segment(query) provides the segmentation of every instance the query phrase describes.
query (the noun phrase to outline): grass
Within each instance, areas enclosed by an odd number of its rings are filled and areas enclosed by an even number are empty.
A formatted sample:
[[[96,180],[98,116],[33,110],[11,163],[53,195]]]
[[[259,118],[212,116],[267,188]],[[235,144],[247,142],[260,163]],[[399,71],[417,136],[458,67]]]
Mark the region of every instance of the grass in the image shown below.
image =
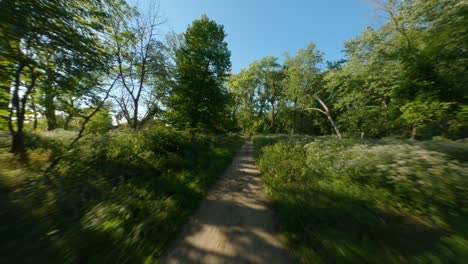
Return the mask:
[[[0,152],[0,227],[0,263],[157,263],[162,251],[197,207],[210,187],[228,164],[243,142],[236,136],[215,136],[199,135],[193,139],[190,134],[166,128],[148,127],[138,132],[122,130],[115,130],[102,135],[89,135],[75,148],[68,152],[63,147],[73,138],[74,134],[63,131],[27,135],[29,164],[21,164],[3,148]],[[53,173],[44,178],[43,172],[53,158],[59,155],[64,157]]]
[[[468,186],[467,164],[463,157],[467,156],[468,145],[464,142],[415,142],[392,139],[372,140],[340,140],[323,137],[319,138],[294,139],[273,137],[269,139],[256,138],[259,156],[258,162],[272,206],[278,215],[292,251],[299,263],[464,263],[468,257]],[[277,142],[262,148],[263,142]]]

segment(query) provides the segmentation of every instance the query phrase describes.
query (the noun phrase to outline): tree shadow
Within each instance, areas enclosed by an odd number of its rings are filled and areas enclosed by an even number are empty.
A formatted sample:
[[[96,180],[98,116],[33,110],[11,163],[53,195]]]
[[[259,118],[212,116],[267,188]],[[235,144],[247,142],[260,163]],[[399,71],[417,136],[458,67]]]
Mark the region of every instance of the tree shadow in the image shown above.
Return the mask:
[[[222,180],[213,188],[207,198],[167,252],[161,259],[161,263],[290,263],[291,259],[281,244],[280,239],[281,235],[277,224],[274,220],[272,211],[268,209],[268,201],[263,194],[258,172],[251,157],[252,147],[249,143],[242,149],[239,156],[225,173]]]
[[[64,161],[67,166],[67,173],[55,173],[47,183],[40,177],[28,179],[11,189],[0,187],[1,239],[0,263],[116,263],[140,263],[149,259],[156,259],[160,254],[160,250],[172,239],[174,234],[188,218],[190,213],[196,208],[203,197],[203,193],[188,187],[187,183],[169,175],[163,175],[162,169],[141,158],[133,157],[135,161],[115,160],[102,161],[98,159],[75,163],[71,160]]]
[[[0,181],[0,250],[0,263],[59,263],[64,256],[57,244],[52,233],[53,227],[49,222],[36,214],[24,208],[10,196],[12,190]],[[39,243],[35,242],[42,241]]]
[[[279,214],[282,225],[288,235],[290,247],[297,247],[296,251],[304,258],[300,261],[306,263],[311,261],[319,263],[380,263],[423,262],[438,259],[442,261],[457,260],[451,253],[447,253],[442,242],[443,238],[450,235],[448,230],[432,227],[413,219],[388,211],[373,207],[368,202],[351,197],[347,195],[325,190],[315,190],[305,187],[291,185],[280,190],[281,194],[275,195],[272,202],[272,206]]]

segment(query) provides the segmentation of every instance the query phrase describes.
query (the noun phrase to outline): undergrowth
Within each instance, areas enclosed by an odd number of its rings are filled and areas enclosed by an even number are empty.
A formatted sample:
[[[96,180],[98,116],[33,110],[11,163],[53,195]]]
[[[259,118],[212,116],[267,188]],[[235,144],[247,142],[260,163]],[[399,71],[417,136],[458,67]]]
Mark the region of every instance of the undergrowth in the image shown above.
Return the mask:
[[[393,139],[371,140],[339,140],[325,137],[300,140],[270,137],[254,139],[258,148],[258,162],[273,209],[277,212],[293,253],[300,263],[464,263],[468,257],[468,177],[466,160],[468,145],[463,142],[416,142]],[[262,148],[263,143],[277,142]]]
[[[75,148],[67,152],[65,148],[76,135],[72,132],[61,131],[27,135],[29,164],[20,163],[3,148],[0,155],[0,245],[0,263],[157,263],[162,250],[174,236],[182,225],[198,206],[210,187],[228,164],[241,145],[241,139],[236,136],[217,136],[199,135],[195,136],[168,128],[146,127],[139,131],[117,129],[104,134],[89,135]],[[44,171],[53,159],[58,156],[64,157],[51,174],[45,175]]]

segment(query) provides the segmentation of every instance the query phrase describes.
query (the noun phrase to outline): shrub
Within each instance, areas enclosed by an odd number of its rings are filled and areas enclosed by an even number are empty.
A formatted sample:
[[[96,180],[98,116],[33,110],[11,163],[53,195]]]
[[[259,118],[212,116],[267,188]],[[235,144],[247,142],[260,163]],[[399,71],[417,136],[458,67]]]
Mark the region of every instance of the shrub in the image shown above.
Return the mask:
[[[237,135],[216,136],[198,135],[194,138],[188,133],[161,126],[147,126],[138,131],[123,129],[115,129],[106,133],[88,134],[70,151],[62,152],[76,134],[63,131],[28,135],[30,165],[0,167],[0,190],[8,183],[6,194],[0,197],[4,208],[9,207],[7,211],[0,210],[2,230],[0,235],[5,242],[0,250],[2,261],[13,262],[23,255],[25,262],[32,261],[61,263],[65,260],[71,263],[87,263],[120,262],[125,263],[156,262],[161,252],[196,208],[201,200],[243,142]],[[43,171],[50,163],[49,154],[52,149],[60,154],[61,160],[53,172],[45,177]],[[11,160],[11,155],[1,154],[0,161]],[[22,178],[15,181],[7,180],[21,173]]]
[[[290,183],[294,181],[300,181],[305,175],[306,170],[304,165],[305,161],[304,151],[302,146],[303,145],[281,142],[274,145],[265,147],[263,154],[259,160],[259,165],[263,170],[264,173],[272,176],[267,178],[267,185],[272,188],[276,188],[281,184],[286,183]]]
[[[263,148],[258,162],[273,208],[277,212],[293,253],[301,263],[356,263],[364,261],[371,263],[384,262],[397,263],[458,262],[468,255],[467,225],[468,219],[468,176],[466,163],[457,158],[467,154],[463,142],[412,142],[395,139],[373,140],[337,140],[326,137],[310,139],[283,139],[278,143]]]

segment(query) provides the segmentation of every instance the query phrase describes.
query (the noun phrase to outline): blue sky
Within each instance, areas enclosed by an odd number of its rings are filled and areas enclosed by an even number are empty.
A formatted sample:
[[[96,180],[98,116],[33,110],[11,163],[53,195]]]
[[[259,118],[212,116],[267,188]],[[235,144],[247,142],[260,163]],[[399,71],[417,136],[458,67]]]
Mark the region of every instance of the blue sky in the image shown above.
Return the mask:
[[[309,42],[315,42],[320,50],[325,52],[325,60],[338,60],[344,57],[342,52],[344,41],[349,40],[361,33],[368,26],[376,27],[380,21],[376,16],[376,10],[369,0],[160,0],[160,15],[166,19],[163,29],[164,33],[171,30],[178,33],[183,32],[194,19],[200,18],[202,14],[206,14],[218,23],[223,25],[228,36],[227,41],[232,54],[231,58],[234,74],[253,61],[270,55],[283,58],[284,52],[295,53],[297,49],[305,47]]]

